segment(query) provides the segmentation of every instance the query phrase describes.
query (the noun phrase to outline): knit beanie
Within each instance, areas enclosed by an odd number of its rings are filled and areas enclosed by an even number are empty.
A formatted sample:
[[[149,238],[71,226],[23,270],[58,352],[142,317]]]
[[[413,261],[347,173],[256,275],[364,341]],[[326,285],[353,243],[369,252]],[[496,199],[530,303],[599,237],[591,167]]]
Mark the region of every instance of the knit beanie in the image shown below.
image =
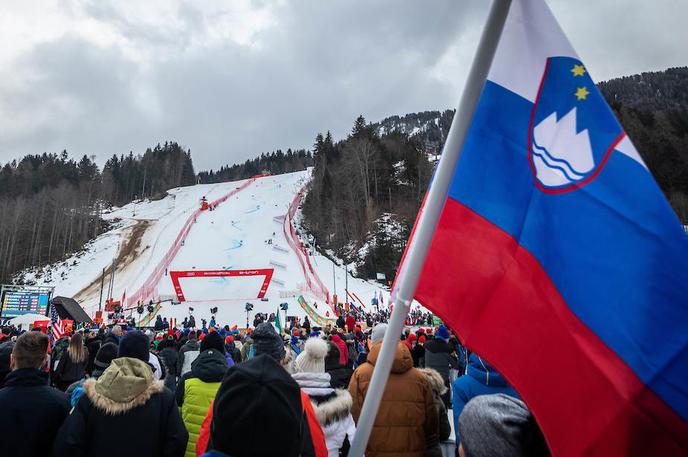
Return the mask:
[[[549,454],[544,438],[537,424],[524,403],[520,400],[504,394],[484,395],[475,397],[466,404],[459,418],[459,435],[466,457],[484,457],[497,455],[507,457],[536,456],[545,456]]]
[[[200,351],[202,352],[208,349],[215,349],[221,353],[225,352],[224,340],[220,334],[216,332],[210,332],[201,340],[200,347]]]
[[[100,347],[95,357],[94,366],[103,369],[107,368],[110,364],[113,359],[117,358],[118,352],[118,347],[113,343],[106,343]]]
[[[306,421],[302,409],[300,387],[273,357],[263,354],[234,366],[228,370],[216,395],[213,408],[213,418],[210,427],[210,437],[207,450],[216,450],[235,457],[254,456],[258,457],[279,455],[289,457],[301,455],[303,446],[302,441],[308,438]],[[266,439],[265,430],[269,430],[269,439]],[[256,423],[260,423],[260,427],[256,427]]]
[[[387,324],[383,323],[378,323],[373,329],[371,335],[371,340],[374,345],[377,342],[382,340],[387,330],[388,326]]]
[[[118,353],[117,357],[128,357],[137,359],[147,363],[149,359],[149,338],[142,332],[137,330],[126,332],[119,344]]]
[[[306,341],[303,349],[300,354],[296,357],[295,366],[296,373],[297,372],[325,373],[325,358],[328,352],[328,346],[327,342],[319,338],[311,338]]]
[[[258,325],[252,334],[254,356],[257,356],[261,354],[267,354],[277,361],[281,361],[285,354],[284,344],[281,337],[277,333],[271,323],[267,322],[263,322]]]
[[[448,340],[450,336],[448,328],[444,325],[443,324],[438,327],[438,328],[435,335],[436,338],[446,341]]]
[[[231,335],[227,335],[225,338],[225,344],[235,343],[234,342],[234,337]]]

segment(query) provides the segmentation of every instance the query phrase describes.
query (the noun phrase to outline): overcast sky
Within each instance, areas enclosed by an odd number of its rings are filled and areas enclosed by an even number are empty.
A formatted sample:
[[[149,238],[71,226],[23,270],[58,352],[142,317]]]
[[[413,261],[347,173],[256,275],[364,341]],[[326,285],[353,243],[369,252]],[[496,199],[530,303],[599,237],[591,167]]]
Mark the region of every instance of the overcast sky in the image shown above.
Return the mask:
[[[143,152],[146,147],[170,139],[191,149],[197,170],[233,163],[279,148],[310,147],[317,132],[330,129],[338,139],[346,135],[358,113],[373,121],[394,114],[455,107],[489,6],[488,0],[219,0],[0,0],[0,162],[31,153],[56,152],[66,148],[72,156],[96,155],[100,164],[114,153]],[[595,80],[688,64],[688,0],[549,0],[552,9]]]

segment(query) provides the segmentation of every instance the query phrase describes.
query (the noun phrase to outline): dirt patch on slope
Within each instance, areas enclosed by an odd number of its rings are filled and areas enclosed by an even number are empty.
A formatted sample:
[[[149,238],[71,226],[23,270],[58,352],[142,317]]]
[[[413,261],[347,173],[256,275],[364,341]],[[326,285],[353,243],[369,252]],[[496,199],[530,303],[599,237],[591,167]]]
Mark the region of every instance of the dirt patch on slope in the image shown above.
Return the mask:
[[[115,277],[118,272],[123,270],[143,252],[148,248],[148,246],[141,250],[141,241],[150,224],[150,220],[139,220],[132,226],[126,229],[122,236],[124,243],[120,245],[118,253],[115,262],[116,266]],[[77,302],[81,302],[94,294],[99,295],[101,284],[101,275],[98,275],[92,282],[75,294],[74,298]],[[105,275],[104,294],[105,296],[109,278],[112,272],[112,262],[105,270]],[[104,295],[103,300],[107,299]]]

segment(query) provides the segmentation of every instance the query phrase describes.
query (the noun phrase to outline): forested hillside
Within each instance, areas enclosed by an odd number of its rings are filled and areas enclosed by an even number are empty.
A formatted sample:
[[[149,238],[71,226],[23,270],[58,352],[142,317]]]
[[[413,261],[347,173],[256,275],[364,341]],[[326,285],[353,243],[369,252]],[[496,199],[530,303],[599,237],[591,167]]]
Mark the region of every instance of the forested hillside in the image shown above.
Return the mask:
[[[190,153],[175,143],[166,143],[145,151],[143,155],[114,156],[106,163],[101,173],[92,158],[84,156],[78,161],[71,159],[65,150],[60,154],[29,155],[20,160],[5,164],[0,171],[0,282],[8,282],[15,273],[24,268],[51,263],[83,247],[84,243],[100,234],[105,227],[100,215],[104,207],[112,204],[119,205],[137,198],[162,196],[168,188],[196,183]]]
[[[242,164],[238,164],[222,166],[216,171],[212,170],[200,172],[198,176],[201,183],[214,183],[246,179],[257,174],[263,173],[280,174],[301,171],[313,165],[313,157],[310,151],[303,149],[294,150],[288,149],[286,153],[279,150],[267,154],[263,153],[260,157],[246,161]]]
[[[349,136],[344,140],[335,143],[329,132],[324,137],[321,133],[316,137],[313,153],[315,163],[313,177],[303,209],[306,227],[314,236],[321,248],[331,250],[348,261],[356,263],[359,276],[373,277],[380,272],[392,277],[430,178],[432,169],[426,154],[426,146],[420,138],[394,129],[381,135],[377,126],[368,124],[361,115],[356,121]]]
[[[688,66],[659,72],[650,72],[611,80],[597,85],[611,106],[683,223],[688,225]]]

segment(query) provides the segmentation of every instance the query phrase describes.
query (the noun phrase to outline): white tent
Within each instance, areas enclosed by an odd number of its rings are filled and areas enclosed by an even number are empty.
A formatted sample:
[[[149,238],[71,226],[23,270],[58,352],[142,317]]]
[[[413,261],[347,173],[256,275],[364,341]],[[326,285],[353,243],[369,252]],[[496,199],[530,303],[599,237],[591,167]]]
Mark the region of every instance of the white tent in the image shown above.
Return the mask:
[[[22,329],[28,329],[29,325],[33,324],[36,321],[42,321],[49,320],[49,317],[42,315],[32,313],[28,313],[20,316],[18,316],[9,320],[9,324],[17,326],[22,325]]]

